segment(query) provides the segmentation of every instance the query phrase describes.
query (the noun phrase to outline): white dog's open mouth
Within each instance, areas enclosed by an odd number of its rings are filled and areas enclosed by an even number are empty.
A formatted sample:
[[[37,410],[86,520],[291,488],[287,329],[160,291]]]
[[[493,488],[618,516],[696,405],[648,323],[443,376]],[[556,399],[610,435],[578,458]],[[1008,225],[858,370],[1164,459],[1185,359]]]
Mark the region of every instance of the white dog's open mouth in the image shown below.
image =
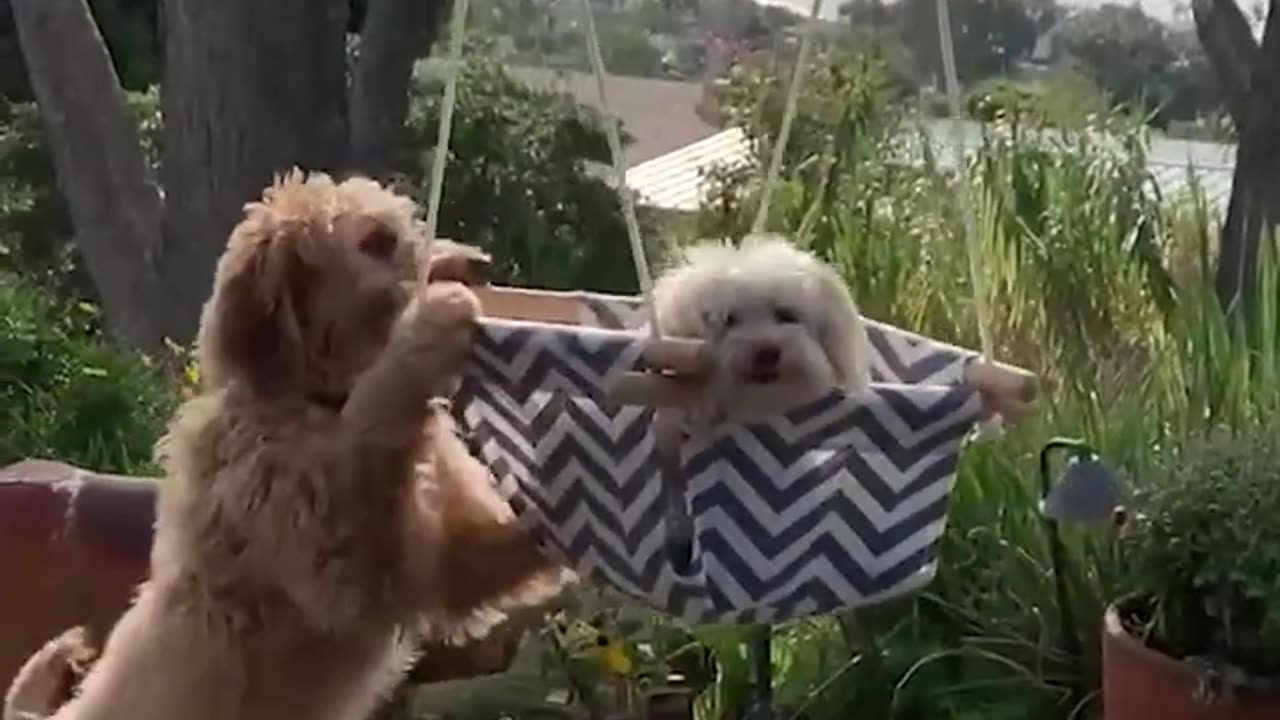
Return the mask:
[[[776,370],[752,370],[745,374],[745,380],[750,383],[757,384],[777,384],[781,379],[781,374]]]

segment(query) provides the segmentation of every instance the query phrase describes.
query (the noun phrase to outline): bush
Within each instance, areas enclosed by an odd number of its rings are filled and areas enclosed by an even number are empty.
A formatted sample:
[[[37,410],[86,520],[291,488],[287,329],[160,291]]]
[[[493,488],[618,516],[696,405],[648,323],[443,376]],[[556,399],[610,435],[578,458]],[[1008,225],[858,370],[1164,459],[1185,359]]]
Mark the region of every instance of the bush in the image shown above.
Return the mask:
[[[564,289],[586,289],[610,292],[633,292],[638,288],[633,265],[627,258],[627,233],[616,191],[591,168],[612,167],[608,143],[598,116],[563,93],[533,89],[512,78],[497,61],[478,51],[469,58],[458,85],[457,102],[440,212],[439,235],[482,246],[494,256],[494,282]],[[407,125],[409,139],[403,181],[425,207],[431,161],[431,148],[435,143],[442,83],[429,75],[415,87]]]
[[[1258,675],[1280,676],[1280,525],[1273,521],[1280,513],[1280,442],[1273,431],[1264,430],[1234,437],[1226,433],[1169,454],[1159,480],[1139,494],[1132,508],[1138,515],[1121,546],[1135,602],[1125,618],[1140,637],[1175,657],[1216,656]]]
[[[35,103],[0,103],[0,270],[22,275],[69,297],[92,301],[96,299],[96,290],[90,277],[81,264],[79,254],[72,240],[73,232],[67,208],[57,185],[51,158],[45,144],[44,130]],[[154,172],[158,169],[161,122],[158,91],[154,88],[144,92],[132,92],[127,95],[129,107],[139,124],[144,152]]]
[[[1037,115],[1042,102],[1041,93],[1037,87],[1004,80],[997,80],[984,83],[968,92],[964,102],[966,111],[969,117],[984,122],[990,122],[1004,118],[1014,118]]]
[[[51,300],[52,293],[11,275],[0,273],[0,407],[5,415],[0,420],[0,466],[28,457],[56,459],[102,471],[141,474],[151,470],[152,449],[177,399],[171,382],[147,360],[120,349],[95,335],[96,317],[86,304],[66,305]]]

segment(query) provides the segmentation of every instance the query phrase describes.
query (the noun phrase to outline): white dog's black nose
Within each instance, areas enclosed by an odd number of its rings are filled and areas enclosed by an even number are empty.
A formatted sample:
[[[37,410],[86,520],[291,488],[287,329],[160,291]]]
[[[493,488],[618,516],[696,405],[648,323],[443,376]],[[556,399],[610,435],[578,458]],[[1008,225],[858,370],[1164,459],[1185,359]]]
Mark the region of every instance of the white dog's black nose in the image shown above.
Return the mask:
[[[779,347],[772,344],[758,346],[754,351],[752,357],[752,369],[756,372],[771,372],[776,371],[781,359],[781,351]]]

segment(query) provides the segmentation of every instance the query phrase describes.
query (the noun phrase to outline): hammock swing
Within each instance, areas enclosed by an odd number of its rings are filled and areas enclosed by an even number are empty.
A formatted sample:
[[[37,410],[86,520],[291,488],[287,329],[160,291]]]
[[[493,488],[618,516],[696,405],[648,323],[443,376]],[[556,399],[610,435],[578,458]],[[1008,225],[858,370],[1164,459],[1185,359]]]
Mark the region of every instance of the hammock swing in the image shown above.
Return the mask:
[[[1027,371],[992,362],[971,208],[962,196],[983,353],[958,348],[886,324],[868,321],[873,384],[857,396],[835,392],[759,425],[721,425],[707,436],[685,440],[675,460],[684,490],[680,499],[693,528],[687,563],[673,562],[671,518],[663,469],[672,466],[654,432],[655,408],[687,401],[691,379],[706,375],[701,342],[663,338],[646,301],[653,287],[626,178],[617,121],[608,115],[603,66],[589,0],[582,0],[585,29],[642,297],[490,287],[477,289],[486,314],[456,403],[477,454],[494,470],[503,494],[541,540],[558,551],[578,572],[692,624],[770,622],[872,604],[916,590],[933,578],[959,451],[980,423],[995,429],[1030,412],[1035,380]],[[428,240],[434,238],[462,52],[467,0],[458,0],[452,20],[450,57],[425,220]],[[753,229],[763,230],[791,123],[821,0],[813,1]],[[940,36],[954,116],[960,113],[945,0],[938,0]]]

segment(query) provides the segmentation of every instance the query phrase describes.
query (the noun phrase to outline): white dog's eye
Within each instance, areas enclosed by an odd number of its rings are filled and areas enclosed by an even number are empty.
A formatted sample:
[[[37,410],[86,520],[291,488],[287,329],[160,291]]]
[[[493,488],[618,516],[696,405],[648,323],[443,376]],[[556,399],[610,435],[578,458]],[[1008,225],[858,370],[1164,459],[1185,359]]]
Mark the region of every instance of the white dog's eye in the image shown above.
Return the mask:
[[[774,314],[776,322],[783,324],[795,324],[800,322],[798,314],[789,307],[775,307]]]

